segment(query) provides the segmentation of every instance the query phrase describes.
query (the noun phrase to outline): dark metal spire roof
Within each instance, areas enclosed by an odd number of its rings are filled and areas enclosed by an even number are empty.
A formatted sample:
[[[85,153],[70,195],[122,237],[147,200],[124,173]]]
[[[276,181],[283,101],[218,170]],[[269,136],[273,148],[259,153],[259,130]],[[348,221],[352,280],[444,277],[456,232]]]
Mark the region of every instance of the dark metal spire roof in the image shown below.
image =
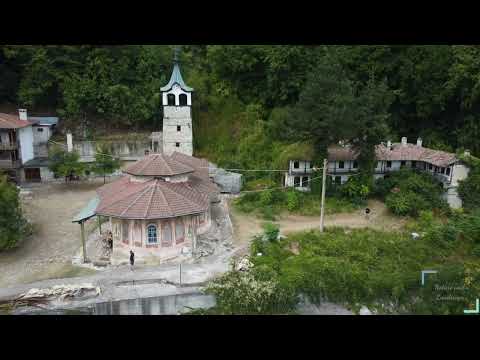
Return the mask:
[[[184,91],[188,92],[192,92],[194,89],[186,85],[183,79],[180,71],[179,62],[179,51],[180,51],[178,47],[176,47],[174,51],[174,65],[171,77],[169,83],[165,86],[161,88],[162,93],[171,90],[173,86],[173,85],[178,84]]]

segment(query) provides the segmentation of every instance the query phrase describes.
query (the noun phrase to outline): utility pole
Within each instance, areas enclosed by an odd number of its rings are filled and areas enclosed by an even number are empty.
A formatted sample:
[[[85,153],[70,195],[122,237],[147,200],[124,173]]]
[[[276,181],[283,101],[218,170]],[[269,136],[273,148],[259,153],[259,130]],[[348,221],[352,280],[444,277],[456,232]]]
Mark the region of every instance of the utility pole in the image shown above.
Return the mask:
[[[324,159],[323,166],[322,184],[321,203],[320,225],[320,232],[324,232],[324,207],[325,199],[326,183],[327,169],[328,163],[327,159]]]

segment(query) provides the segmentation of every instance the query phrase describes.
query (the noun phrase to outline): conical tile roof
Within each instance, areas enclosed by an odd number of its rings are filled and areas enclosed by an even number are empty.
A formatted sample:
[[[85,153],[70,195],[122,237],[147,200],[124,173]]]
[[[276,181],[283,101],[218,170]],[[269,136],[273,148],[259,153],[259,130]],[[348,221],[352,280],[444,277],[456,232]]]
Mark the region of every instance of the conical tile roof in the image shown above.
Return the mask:
[[[180,162],[167,155],[161,154],[151,154],[146,156],[142,159],[129,166],[124,172],[128,174],[139,176],[172,176],[192,173],[196,170],[190,166]]]
[[[129,177],[125,177],[98,190],[100,201],[96,211],[99,215],[130,219],[154,219],[169,218],[201,213],[207,210],[209,205],[209,195],[195,184],[188,183],[174,183],[168,182],[158,179],[152,179],[145,182],[138,182],[130,181]]]

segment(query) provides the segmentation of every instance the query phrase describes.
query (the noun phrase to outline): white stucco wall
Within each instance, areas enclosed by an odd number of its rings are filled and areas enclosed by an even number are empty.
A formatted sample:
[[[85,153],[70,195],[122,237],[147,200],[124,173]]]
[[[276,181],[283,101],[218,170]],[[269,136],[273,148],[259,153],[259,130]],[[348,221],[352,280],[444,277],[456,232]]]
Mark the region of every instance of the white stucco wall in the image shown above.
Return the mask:
[[[180,94],[185,94],[187,97],[187,105],[191,107],[191,94],[192,93],[183,91],[178,85],[176,85],[168,92],[164,92],[162,96],[162,102],[164,106],[168,106],[168,95],[172,93],[175,97],[175,105],[178,106],[180,105],[179,98]]]
[[[459,185],[459,181],[465,180],[468,176],[470,170],[468,167],[460,163],[458,164],[453,165],[452,174],[452,178],[451,185],[453,186],[457,186]]]
[[[299,165],[298,168],[296,168],[294,167],[295,163],[295,160],[290,160],[289,163],[289,169],[290,173],[300,173],[298,174],[305,173],[312,173],[313,171],[311,167],[311,162],[309,161],[304,161],[298,160]]]
[[[20,145],[20,153],[22,164],[24,164],[28,161],[34,158],[33,139],[33,135],[32,126],[28,126],[23,128],[18,129],[18,133]]]
[[[357,168],[353,168],[354,161],[346,160],[344,161],[329,161],[328,164],[328,171],[330,172],[341,173],[346,172],[344,173],[358,171],[358,166]],[[344,167],[340,169],[340,162],[343,162]]]
[[[47,142],[50,138],[51,134],[50,127],[48,126],[32,126],[33,137],[34,141],[34,145],[35,145]]]
[[[285,182],[284,186],[287,187],[293,187],[298,190],[302,191],[306,191],[310,190],[310,182],[311,176],[307,175],[301,175],[285,173]],[[300,186],[295,187],[294,184],[295,177],[300,177]],[[308,180],[305,187],[304,185],[302,180],[305,176]]]

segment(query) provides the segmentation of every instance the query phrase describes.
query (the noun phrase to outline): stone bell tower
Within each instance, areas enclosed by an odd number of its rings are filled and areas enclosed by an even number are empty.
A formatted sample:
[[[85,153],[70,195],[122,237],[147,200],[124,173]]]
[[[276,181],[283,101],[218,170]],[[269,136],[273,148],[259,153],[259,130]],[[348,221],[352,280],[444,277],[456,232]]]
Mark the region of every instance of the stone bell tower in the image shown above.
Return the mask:
[[[169,83],[165,86],[161,88],[164,113],[163,124],[163,153],[169,155],[176,151],[189,155],[193,155],[193,139],[191,109],[191,97],[193,89],[185,84],[180,72],[179,61],[179,50],[177,47],[175,50],[173,71]]]

